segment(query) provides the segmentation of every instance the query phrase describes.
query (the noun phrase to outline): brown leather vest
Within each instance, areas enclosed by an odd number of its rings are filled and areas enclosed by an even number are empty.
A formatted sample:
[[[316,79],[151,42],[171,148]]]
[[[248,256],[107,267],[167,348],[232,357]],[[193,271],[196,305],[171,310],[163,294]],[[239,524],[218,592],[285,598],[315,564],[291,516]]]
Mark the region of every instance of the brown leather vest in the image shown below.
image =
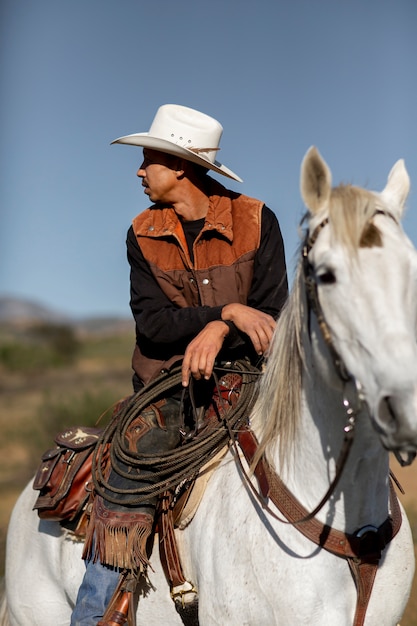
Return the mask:
[[[171,301],[179,307],[200,306],[221,306],[233,302],[246,304],[252,280],[254,259],[260,243],[262,202],[251,198],[228,191],[219,185],[223,195],[212,195],[204,226],[194,243],[194,264],[191,260],[181,223],[173,209],[153,206],[133,219],[133,228],[139,245],[160,287]],[[164,362],[146,358],[136,346],[133,358],[133,368],[141,380],[146,383],[183,355],[176,355]]]

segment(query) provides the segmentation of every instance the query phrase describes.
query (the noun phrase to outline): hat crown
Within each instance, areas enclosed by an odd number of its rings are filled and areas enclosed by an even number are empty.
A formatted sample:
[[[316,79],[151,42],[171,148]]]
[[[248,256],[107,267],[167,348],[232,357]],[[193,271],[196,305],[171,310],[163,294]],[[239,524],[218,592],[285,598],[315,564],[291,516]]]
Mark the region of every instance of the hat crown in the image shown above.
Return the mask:
[[[151,126],[149,132],[136,133],[120,137],[111,143],[116,143],[132,145],[155,150],[174,155],[233,179],[242,182],[241,178],[226,166],[216,160],[216,156],[223,130],[222,125],[215,119],[196,110],[181,105],[167,104],[159,107]]]
[[[190,108],[184,106],[171,104],[167,104],[159,107],[148,133],[149,136],[165,140],[192,151],[213,163],[214,163],[222,134],[223,128],[219,122],[213,118],[205,114]]]

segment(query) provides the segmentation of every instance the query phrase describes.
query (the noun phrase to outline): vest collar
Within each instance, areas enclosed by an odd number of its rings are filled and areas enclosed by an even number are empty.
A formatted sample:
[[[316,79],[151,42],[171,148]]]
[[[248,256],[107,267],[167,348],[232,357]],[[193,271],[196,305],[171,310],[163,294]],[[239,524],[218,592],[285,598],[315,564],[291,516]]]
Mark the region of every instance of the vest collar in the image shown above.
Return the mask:
[[[201,232],[212,231],[216,231],[222,236],[233,242],[232,196],[230,192],[224,188],[221,184],[210,178],[209,208],[205,219],[205,223]],[[170,207],[161,207],[153,205],[134,220],[136,236],[161,237],[173,236],[178,228],[180,221],[174,210]]]

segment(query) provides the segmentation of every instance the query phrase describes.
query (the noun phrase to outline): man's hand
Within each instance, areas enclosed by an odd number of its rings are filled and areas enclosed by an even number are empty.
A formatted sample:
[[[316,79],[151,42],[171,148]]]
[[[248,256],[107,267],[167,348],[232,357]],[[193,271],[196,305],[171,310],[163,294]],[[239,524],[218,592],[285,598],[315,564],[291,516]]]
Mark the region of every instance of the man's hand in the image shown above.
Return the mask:
[[[247,334],[252,342],[256,353],[260,355],[264,354],[268,351],[273,334],[276,326],[276,322],[272,316],[256,309],[239,303],[232,303],[224,306],[222,310],[222,320],[228,321],[232,321],[239,330]]]
[[[229,327],[224,322],[216,320],[208,323],[205,327],[188,345],[183,359],[182,370],[182,385],[187,387],[189,380],[190,374],[198,380],[202,378],[208,380],[212,374],[215,360],[222,346],[224,339],[229,331]]]
[[[208,380],[212,374],[215,360],[229,331],[228,325],[220,321],[214,321],[207,324],[205,328],[191,341],[186,350],[183,361],[182,370],[182,385],[187,387],[190,375],[198,380],[202,378]],[[222,321],[232,321],[238,329],[248,335],[257,354],[262,355],[267,353],[277,323],[272,316],[251,307],[236,302],[223,306],[222,313]]]

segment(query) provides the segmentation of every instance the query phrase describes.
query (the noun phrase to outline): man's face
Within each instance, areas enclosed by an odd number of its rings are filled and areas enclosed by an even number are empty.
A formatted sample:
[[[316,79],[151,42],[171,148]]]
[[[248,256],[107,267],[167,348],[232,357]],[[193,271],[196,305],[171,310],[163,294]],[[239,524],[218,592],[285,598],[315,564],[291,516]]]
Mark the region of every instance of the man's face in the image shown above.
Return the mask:
[[[178,184],[178,179],[177,175],[179,163],[179,159],[173,156],[154,150],[145,148],[143,152],[144,159],[140,167],[137,172],[137,176],[142,179],[142,185],[144,188],[144,193],[149,196],[150,200],[154,203],[159,203],[170,204],[176,199],[174,192]]]

